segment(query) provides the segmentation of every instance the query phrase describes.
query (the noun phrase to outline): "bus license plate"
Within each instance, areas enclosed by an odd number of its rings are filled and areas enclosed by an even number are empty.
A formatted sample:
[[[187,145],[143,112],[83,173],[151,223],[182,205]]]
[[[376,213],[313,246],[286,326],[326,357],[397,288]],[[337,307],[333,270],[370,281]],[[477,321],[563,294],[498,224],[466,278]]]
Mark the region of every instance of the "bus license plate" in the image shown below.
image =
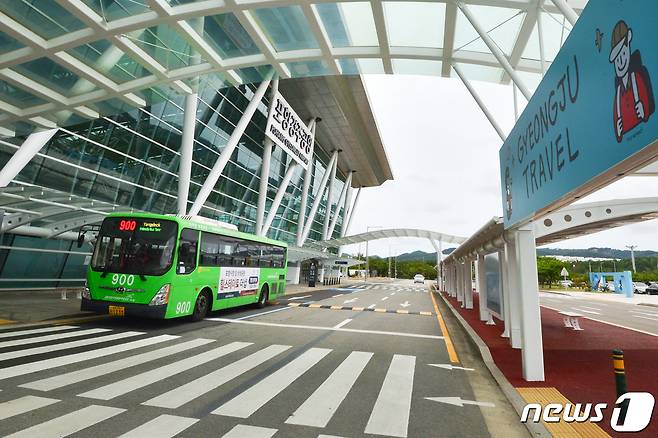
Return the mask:
[[[114,306],[110,305],[109,308],[109,315],[111,316],[115,316],[124,317],[125,315],[125,307],[121,306]]]

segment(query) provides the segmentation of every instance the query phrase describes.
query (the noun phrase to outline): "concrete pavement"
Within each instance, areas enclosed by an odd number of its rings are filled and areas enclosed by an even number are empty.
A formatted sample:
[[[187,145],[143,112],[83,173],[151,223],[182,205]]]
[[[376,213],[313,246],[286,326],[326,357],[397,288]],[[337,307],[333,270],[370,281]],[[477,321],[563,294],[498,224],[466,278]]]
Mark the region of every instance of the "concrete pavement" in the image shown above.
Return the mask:
[[[457,341],[457,354],[463,353],[465,362],[451,362],[444,334],[433,316],[293,307],[286,305],[291,296],[265,309],[245,308],[216,312],[203,322],[108,319],[77,326],[50,326],[0,330],[0,435],[31,436],[117,436],[128,432],[130,436],[321,437],[394,436],[398,437],[485,436],[524,436],[528,434],[489,375],[488,381],[483,365]],[[322,305],[356,298],[364,303],[396,307],[408,302],[409,308],[434,310],[429,292],[402,281],[381,287],[347,291],[343,288],[317,291],[301,299]],[[450,365],[472,370],[453,369]]]

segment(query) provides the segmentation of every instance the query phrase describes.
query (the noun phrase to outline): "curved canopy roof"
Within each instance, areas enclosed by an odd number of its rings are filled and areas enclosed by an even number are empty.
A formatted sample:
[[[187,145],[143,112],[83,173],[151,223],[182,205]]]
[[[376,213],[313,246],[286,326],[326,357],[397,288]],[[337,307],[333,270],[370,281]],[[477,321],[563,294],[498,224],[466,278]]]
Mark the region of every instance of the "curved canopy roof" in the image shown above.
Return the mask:
[[[309,245],[326,248],[327,247],[337,247],[345,245],[357,244],[363,242],[387,238],[420,238],[443,242],[460,244],[466,240],[466,237],[455,236],[433,231],[418,229],[413,229],[401,228],[399,229],[380,229],[345,237],[323,241],[318,241],[310,243]]]
[[[148,105],[170,92],[191,93],[199,86],[221,87],[258,81],[272,67],[281,78],[365,73],[455,75],[451,66],[457,64],[466,78],[508,83],[509,78],[494,52],[500,52],[529,90],[539,82],[542,65],[539,53],[538,22],[542,30],[545,67],[553,58],[571,29],[568,21],[549,0],[449,0],[409,1],[244,0],[13,0],[0,3],[0,136],[11,136],[37,126],[50,128]],[[569,5],[579,12],[588,0],[569,0]],[[490,41],[487,45],[482,37],[484,33]]]

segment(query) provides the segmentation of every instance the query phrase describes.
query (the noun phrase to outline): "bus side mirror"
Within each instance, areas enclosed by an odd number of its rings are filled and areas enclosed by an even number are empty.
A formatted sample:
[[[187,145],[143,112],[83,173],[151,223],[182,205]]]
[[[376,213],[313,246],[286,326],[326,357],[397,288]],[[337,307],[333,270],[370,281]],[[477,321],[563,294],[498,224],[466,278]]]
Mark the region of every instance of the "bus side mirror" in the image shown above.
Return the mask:
[[[85,238],[84,234],[79,234],[77,240],[77,247],[79,248],[83,246],[85,239]]]

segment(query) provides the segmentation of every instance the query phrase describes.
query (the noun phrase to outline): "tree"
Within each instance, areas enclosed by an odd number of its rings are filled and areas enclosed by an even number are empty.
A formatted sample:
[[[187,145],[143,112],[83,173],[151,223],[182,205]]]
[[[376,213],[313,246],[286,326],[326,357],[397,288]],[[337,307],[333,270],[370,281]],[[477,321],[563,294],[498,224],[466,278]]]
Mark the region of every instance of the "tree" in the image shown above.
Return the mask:
[[[560,279],[560,274],[561,270],[567,266],[567,264],[556,259],[551,257],[538,257],[537,262],[538,280],[540,284],[547,284],[550,286],[554,282]]]

